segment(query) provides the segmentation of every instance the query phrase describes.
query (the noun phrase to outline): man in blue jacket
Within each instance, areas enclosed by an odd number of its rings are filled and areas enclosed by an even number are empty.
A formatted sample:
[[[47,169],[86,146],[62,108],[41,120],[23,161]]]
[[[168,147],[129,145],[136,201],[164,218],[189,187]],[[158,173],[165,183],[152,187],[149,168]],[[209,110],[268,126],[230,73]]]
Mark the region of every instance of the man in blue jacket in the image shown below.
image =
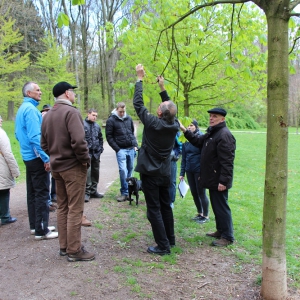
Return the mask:
[[[16,117],[15,128],[15,135],[20,145],[22,157],[26,167],[27,202],[29,221],[31,234],[35,234],[35,240],[58,238],[58,232],[50,232],[56,228],[52,226],[48,227],[49,215],[49,208],[47,203],[49,196],[48,173],[50,170],[50,164],[49,157],[42,149],[40,145],[41,131],[42,116],[40,112],[36,107],[39,105],[42,93],[39,86],[34,82],[27,82],[23,87],[22,92],[24,97],[24,101],[18,110]]]

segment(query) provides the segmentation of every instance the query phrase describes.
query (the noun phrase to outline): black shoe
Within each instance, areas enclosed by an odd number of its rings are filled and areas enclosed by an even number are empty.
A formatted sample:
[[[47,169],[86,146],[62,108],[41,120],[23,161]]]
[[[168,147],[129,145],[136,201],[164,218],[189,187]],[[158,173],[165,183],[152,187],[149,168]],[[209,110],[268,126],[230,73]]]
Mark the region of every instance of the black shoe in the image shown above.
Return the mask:
[[[85,195],[85,202],[89,202],[90,198],[90,196],[86,194]]]
[[[150,246],[149,248],[148,246],[147,252],[153,254],[162,255],[160,256],[164,255],[168,255],[171,254],[170,250],[168,249],[161,249],[157,246],[153,247],[155,246]]]
[[[93,198],[103,198],[104,196],[104,194],[101,194],[97,192],[95,193],[90,195],[92,199]]]
[[[10,218],[3,222],[1,222],[1,225],[4,225],[16,222],[17,220],[17,218],[12,218],[11,216]]]
[[[62,247],[59,251],[59,255],[62,256],[66,256],[67,254],[66,249],[62,249]]]

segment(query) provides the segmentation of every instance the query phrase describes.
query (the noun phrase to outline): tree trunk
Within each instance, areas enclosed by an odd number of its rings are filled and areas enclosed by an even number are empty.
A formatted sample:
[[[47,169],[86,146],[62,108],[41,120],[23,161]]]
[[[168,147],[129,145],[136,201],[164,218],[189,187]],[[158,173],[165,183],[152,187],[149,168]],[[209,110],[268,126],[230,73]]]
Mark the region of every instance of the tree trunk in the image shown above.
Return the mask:
[[[288,16],[283,3],[278,0],[275,0],[273,4],[263,7],[267,17],[268,27],[268,71],[267,94],[268,107],[267,122],[266,172],[265,179],[263,217],[263,246],[262,279],[261,294],[265,300],[273,300],[286,299],[287,293],[286,257],[285,248],[287,181],[288,127],[287,129],[288,115],[289,71],[288,54]]]
[[[14,101],[8,101],[8,109],[7,120],[11,120],[10,121],[14,120]]]
[[[89,93],[88,84],[88,63],[87,34],[88,27],[86,17],[87,19],[87,9],[84,5],[81,11],[82,20],[81,21],[82,46],[83,67],[83,87],[84,97],[83,95],[84,101],[84,108],[86,112],[87,112],[89,108],[88,99],[88,91]]]

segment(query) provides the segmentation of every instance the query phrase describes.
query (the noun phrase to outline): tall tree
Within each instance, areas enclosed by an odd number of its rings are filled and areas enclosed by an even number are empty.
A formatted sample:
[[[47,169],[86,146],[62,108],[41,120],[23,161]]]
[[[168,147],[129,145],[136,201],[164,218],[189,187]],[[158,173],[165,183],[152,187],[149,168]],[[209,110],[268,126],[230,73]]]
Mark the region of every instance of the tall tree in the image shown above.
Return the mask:
[[[287,183],[288,129],[287,125],[288,117],[289,79],[289,41],[288,39],[289,27],[288,27],[291,16],[300,16],[299,14],[292,11],[300,2],[300,1],[280,0],[266,1],[253,0],[252,2],[262,9],[265,15],[268,26],[268,58],[267,81],[267,100],[268,104],[267,121],[267,128],[266,166],[264,196],[263,219],[263,246],[262,279],[261,294],[264,299],[281,300],[287,298],[287,278],[285,244],[286,220]],[[219,4],[232,4],[232,8],[235,9],[238,3],[245,3],[250,1],[214,1],[197,5],[179,18],[164,29],[167,30],[171,29],[175,32],[175,27],[187,17],[204,8],[210,6],[215,6]],[[243,12],[243,4],[241,7],[241,15]]]
[[[58,45],[56,39],[49,35],[43,39],[44,46],[47,50],[39,55],[37,61],[33,67],[35,71],[32,80],[36,79],[41,88],[43,93],[42,102],[45,104],[53,104],[54,102],[52,91],[53,86],[58,82],[62,81],[66,81],[71,83],[75,83],[75,75],[67,70],[67,63],[70,59],[69,55],[66,52],[63,47]]]
[[[30,60],[35,61],[37,57],[40,52],[44,51],[43,43],[39,43],[44,36],[45,31],[42,25],[41,19],[35,6],[32,0],[15,0],[5,1],[1,0],[1,10],[7,11],[6,16],[11,18],[15,20],[14,28],[18,29],[23,38],[19,43],[14,46],[14,51],[21,53],[30,53]]]
[[[147,12],[131,24],[131,29],[126,31],[122,37],[123,45],[120,49],[123,58],[118,62],[118,69],[125,75],[131,71],[133,63],[140,62],[147,66],[147,73],[150,80],[154,81],[156,75],[161,74],[169,81],[168,90],[173,100],[178,103],[180,112],[189,117],[190,113],[194,116],[199,115],[202,106],[225,105],[230,106],[232,102],[247,102],[253,104],[263,103],[261,98],[265,98],[263,86],[265,85],[265,59],[258,60],[258,44],[264,42],[262,29],[264,25],[257,22],[248,22],[251,18],[259,20],[261,16],[258,10],[251,7],[247,8],[237,27],[232,30],[234,36],[232,40],[228,34],[230,30],[230,23],[224,24],[224,19],[231,19],[232,11],[227,7],[202,10],[201,14],[183,21],[176,32],[176,40],[172,37],[172,32],[167,32],[160,38],[160,47],[154,60],[155,47],[159,30],[177,18],[174,16],[169,17],[168,13],[171,6],[179,14],[183,13],[189,6],[190,1],[182,1],[175,3],[171,0],[157,3],[149,3]],[[248,28],[248,35],[238,28]],[[138,7],[133,11],[139,14],[139,9],[144,10],[146,9]],[[227,55],[229,47],[232,55]],[[230,47],[230,43],[233,39],[234,43]],[[118,87],[125,84],[119,82]]]
[[[29,53],[22,55],[13,50],[15,46],[19,44],[23,38],[19,32],[19,31],[14,29],[14,21],[9,18],[5,18],[4,16],[0,16],[0,75],[1,79],[0,84],[1,95],[0,108],[0,114],[3,115],[7,112],[7,99],[14,101],[19,99],[19,95],[21,87],[21,83],[19,81],[19,74],[23,71],[28,67],[29,63]]]

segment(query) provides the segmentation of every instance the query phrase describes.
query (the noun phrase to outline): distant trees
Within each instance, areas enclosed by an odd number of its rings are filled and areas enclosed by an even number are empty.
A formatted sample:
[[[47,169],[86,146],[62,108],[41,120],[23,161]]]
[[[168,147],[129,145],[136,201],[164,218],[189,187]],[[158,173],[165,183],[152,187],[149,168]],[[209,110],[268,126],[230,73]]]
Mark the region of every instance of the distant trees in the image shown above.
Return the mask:
[[[0,79],[1,77],[0,84],[1,95],[0,106],[0,114],[5,116],[7,111],[7,105],[8,101],[13,101],[17,99],[19,94],[20,88],[20,73],[26,69],[29,65],[29,53],[22,54],[17,51],[16,52],[16,48],[23,39],[22,35],[16,30],[14,28],[15,21],[8,17],[0,16]]]

